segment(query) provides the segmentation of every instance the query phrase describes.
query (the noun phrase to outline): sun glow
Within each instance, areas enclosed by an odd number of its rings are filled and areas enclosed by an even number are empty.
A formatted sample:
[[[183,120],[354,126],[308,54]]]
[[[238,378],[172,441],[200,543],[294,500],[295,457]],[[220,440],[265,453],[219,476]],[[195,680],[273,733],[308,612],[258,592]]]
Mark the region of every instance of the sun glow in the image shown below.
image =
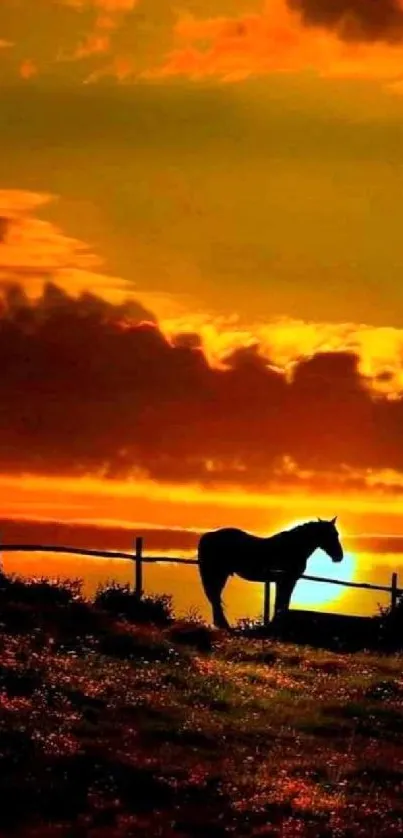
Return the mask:
[[[292,604],[297,607],[324,606],[328,609],[337,605],[346,592],[345,586],[302,580],[296,586]],[[355,578],[357,563],[354,553],[345,553],[343,560],[339,563],[333,563],[323,551],[317,550],[310,559],[306,571],[306,575],[315,576],[347,582],[352,582]]]

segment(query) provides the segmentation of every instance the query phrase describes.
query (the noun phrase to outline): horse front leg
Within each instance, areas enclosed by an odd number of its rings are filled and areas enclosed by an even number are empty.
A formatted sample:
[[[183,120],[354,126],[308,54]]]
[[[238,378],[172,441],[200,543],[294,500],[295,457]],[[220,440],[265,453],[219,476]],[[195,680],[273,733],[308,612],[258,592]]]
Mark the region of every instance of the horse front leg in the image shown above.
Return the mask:
[[[225,615],[221,599],[213,603],[213,620],[215,627],[227,630],[227,632],[231,628],[229,623]]]
[[[291,597],[297,581],[296,578],[285,577],[278,580],[276,584],[276,597],[274,613],[274,621],[277,622],[288,613]]]

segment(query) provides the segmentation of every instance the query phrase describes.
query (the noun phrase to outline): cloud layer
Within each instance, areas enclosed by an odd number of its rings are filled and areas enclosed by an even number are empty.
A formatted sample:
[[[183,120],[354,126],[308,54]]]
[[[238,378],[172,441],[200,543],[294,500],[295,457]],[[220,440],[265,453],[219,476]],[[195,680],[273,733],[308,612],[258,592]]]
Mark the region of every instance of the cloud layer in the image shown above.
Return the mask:
[[[235,320],[215,329],[213,324],[191,316],[158,322],[144,298],[137,300],[123,281],[92,270],[102,264],[84,243],[67,237],[51,223],[32,218],[32,213],[50,199],[47,195],[15,191],[0,192],[0,406],[0,461],[2,474],[83,475],[121,479],[132,477],[184,484],[194,481],[208,485],[310,487],[330,493],[340,487],[398,494],[402,491],[403,454],[402,337],[399,331],[288,322],[260,324],[255,330],[239,329]]]
[[[226,370],[210,368],[196,336],[179,337],[171,343],[139,304],[111,304],[87,292],[74,299],[50,283],[37,301],[29,301],[19,286],[5,288],[0,321],[0,455],[3,473],[74,475],[90,474],[114,479],[137,475],[175,482],[200,481],[207,484],[264,485],[271,479],[282,485],[317,484],[331,491],[335,480],[350,487],[362,487],[372,470],[387,469],[403,471],[401,432],[403,425],[403,400],[374,399],[359,372],[357,357],[351,353],[321,353],[296,364],[291,381],[267,364],[255,347],[240,349],[228,356]]]

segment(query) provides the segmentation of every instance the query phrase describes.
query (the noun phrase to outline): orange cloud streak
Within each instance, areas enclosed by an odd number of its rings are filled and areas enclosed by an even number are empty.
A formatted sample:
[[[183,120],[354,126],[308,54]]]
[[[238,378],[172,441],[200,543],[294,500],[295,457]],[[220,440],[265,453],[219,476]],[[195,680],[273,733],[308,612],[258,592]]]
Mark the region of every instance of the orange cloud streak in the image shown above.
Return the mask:
[[[125,16],[136,7],[138,0],[62,0],[63,4],[79,10],[92,9],[98,11],[92,31],[88,32],[72,53],[59,53],[58,61],[77,61],[93,56],[111,53],[112,49],[111,34],[123,24]],[[116,55],[109,66],[98,72],[94,72],[87,78],[86,82],[92,82],[105,75],[112,75],[121,81],[133,72],[126,69],[130,60]]]
[[[77,479],[29,476],[12,478],[3,474],[0,478],[0,500],[3,517],[26,518],[45,521],[54,518],[61,521],[92,522],[98,526],[106,518],[110,526],[129,528],[143,521],[149,526],[176,527],[194,530],[219,526],[236,519],[238,525],[261,532],[269,532],[287,525],[296,518],[309,518],[319,515],[324,517],[339,513],[344,534],[371,530],[400,534],[403,503],[403,491],[397,497],[388,497],[387,509],[383,494],[364,490],[347,494],[340,490],[326,496],[321,492],[292,491],[288,493],[280,487],[277,492],[264,493],[262,489],[243,491],[236,487],[228,487],[207,489],[196,484],[178,485],[143,479],[128,481],[110,481],[88,477]],[[380,472],[379,479],[388,477]],[[403,475],[398,476],[403,487]]]
[[[35,193],[22,190],[0,190],[0,282],[19,282],[30,297],[35,297],[42,292],[44,283],[51,278],[61,287],[76,295],[89,288],[95,288],[110,300],[116,302],[126,299],[132,289],[132,283],[96,270],[103,267],[102,259],[93,253],[87,245],[79,240],[67,236],[52,223],[33,217],[33,212],[57,198],[45,193]]]
[[[93,8],[107,13],[111,15],[125,13],[132,11],[138,3],[138,0],[61,0],[64,5],[78,9]]]

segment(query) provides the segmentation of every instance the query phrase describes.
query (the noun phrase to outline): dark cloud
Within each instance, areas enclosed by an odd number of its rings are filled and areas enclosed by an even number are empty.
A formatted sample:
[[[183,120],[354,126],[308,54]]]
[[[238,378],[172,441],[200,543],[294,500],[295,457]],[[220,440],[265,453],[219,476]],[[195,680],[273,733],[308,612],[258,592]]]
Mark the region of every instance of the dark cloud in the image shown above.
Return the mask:
[[[195,336],[187,335],[172,343],[161,333],[151,314],[135,303],[115,306],[87,293],[74,300],[54,285],[48,285],[36,303],[30,303],[18,286],[6,289],[0,320],[0,470],[4,473],[28,473],[63,475],[94,474],[116,479],[140,472],[157,479],[173,481],[229,482],[245,484],[307,480],[297,469],[317,471],[324,488],[337,489],[330,472],[348,484],[349,469],[386,468],[403,469],[403,400],[374,399],[359,373],[357,357],[348,353],[325,353],[299,361],[290,384],[260,356],[257,347],[240,350],[228,358],[228,370],[211,369]],[[298,469],[282,468],[285,460],[298,463]]]
[[[399,0],[288,0],[289,7],[301,13],[303,21],[309,25],[325,26],[337,31],[343,39],[353,41],[384,41],[390,43],[400,42],[403,38],[403,8]]]
[[[27,544],[60,546],[77,548],[84,547],[88,549],[111,550],[130,552],[134,549],[133,539],[136,529],[134,524],[132,530],[117,526],[98,526],[94,523],[68,522],[49,520],[19,519],[1,518],[0,524],[3,542],[9,544]],[[196,551],[197,543],[201,533],[195,530],[184,530],[164,528],[148,528],[141,526],[141,532],[147,551],[158,552],[163,556],[168,550],[187,551]]]

